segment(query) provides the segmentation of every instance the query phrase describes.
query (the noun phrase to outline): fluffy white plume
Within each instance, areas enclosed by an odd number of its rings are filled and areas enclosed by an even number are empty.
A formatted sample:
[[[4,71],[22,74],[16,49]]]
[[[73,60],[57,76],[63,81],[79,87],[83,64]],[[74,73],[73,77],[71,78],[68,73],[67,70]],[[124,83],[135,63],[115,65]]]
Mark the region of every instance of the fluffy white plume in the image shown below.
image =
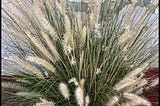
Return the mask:
[[[33,106],[54,106],[56,105],[52,102],[50,102],[44,99],[40,98],[40,100],[43,102],[37,103],[35,103],[37,104]]]
[[[64,97],[65,99],[69,99],[69,95],[70,96],[68,88],[66,84],[62,83],[59,84],[59,89],[61,93]]]
[[[81,88],[84,88],[85,79],[81,79],[79,83]]]
[[[38,78],[42,78],[43,79],[44,78],[42,74],[39,69],[38,70],[35,66],[24,60],[23,60],[16,56],[10,56],[9,59],[10,60],[16,63],[22,67],[28,70],[26,71],[28,72],[23,71],[26,73],[33,75],[31,74],[33,74],[37,76]]]
[[[152,81],[150,85],[150,87],[151,87],[155,86],[159,84],[159,78],[157,78],[153,80]]]
[[[26,60],[30,60],[28,61],[34,62],[43,66],[52,72],[56,73],[55,72],[55,67],[51,64],[49,63],[45,60],[41,58],[37,57],[28,56],[26,59]]]
[[[106,106],[114,106],[116,102],[117,103],[119,99],[119,97],[117,96],[113,96],[113,98],[112,96]]]
[[[85,97],[85,106],[88,106],[90,102],[90,99],[88,95]]]
[[[148,65],[148,63],[145,63],[145,64],[139,67],[133,71],[132,71],[125,76],[121,81],[114,86],[114,89],[118,91],[124,88],[125,87],[129,86],[133,84],[138,80],[140,79],[138,78],[136,78],[136,76],[144,71],[144,68],[145,70]]]
[[[73,82],[77,87],[79,85],[75,77],[74,77],[67,82],[72,83]]]
[[[78,106],[79,105],[80,106],[84,106],[84,92],[82,88],[81,87],[77,87],[75,93],[76,98]]]
[[[125,98],[129,99],[130,100],[132,101],[128,103],[131,105],[129,106],[135,106],[140,105],[151,106],[151,103],[145,99],[137,95],[130,93],[127,93],[123,94]]]

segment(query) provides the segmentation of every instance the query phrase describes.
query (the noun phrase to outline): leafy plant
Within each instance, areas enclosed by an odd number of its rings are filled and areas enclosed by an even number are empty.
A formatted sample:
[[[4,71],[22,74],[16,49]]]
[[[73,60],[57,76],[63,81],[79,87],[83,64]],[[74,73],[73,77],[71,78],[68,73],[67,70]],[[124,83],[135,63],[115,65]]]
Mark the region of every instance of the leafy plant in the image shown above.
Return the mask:
[[[14,83],[2,83],[2,86],[16,89],[16,93],[12,94],[8,94],[5,98],[15,101],[18,106],[73,106],[77,105],[82,106],[120,106],[143,105],[149,106],[152,104],[140,95],[143,89],[148,83],[147,79],[143,78],[143,73],[150,68],[151,64],[156,61],[158,54],[158,44],[156,39],[152,36],[158,29],[156,19],[159,17],[152,17],[159,4],[154,2],[147,7],[141,7],[136,5],[138,1],[130,1],[132,4],[124,5],[127,1],[121,0],[114,1],[110,0],[101,1],[95,0],[89,0],[88,3],[81,3],[81,7],[87,7],[84,14],[84,8],[80,8],[80,11],[75,10],[74,6],[71,2],[64,0],[35,0],[31,1],[27,0],[8,0],[8,3],[4,1],[2,9],[4,13],[2,17],[5,24],[2,29],[5,34],[7,35],[11,42],[9,42],[10,47],[9,51],[11,54],[8,59],[3,59],[3,68],[7,70],[13,77],[17,81]]]

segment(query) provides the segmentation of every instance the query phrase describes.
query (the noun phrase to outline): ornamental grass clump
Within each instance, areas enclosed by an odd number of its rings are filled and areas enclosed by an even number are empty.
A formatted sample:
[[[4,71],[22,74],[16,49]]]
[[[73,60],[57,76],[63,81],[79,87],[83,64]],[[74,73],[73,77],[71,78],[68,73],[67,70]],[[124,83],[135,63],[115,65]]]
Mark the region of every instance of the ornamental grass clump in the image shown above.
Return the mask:
[[[154,35],[158,30],[157,22],[158,16],[154,14],[156,9],[158,8],[158,4],[156,0],[146,6],[142,5],[138,0],[89,0],[86,2],[80,2],[78,6],[75,2],[63,0],[3,0],[2,10],[3,14],[2,21],[5,24],[2,26],[3,36],[7,37],[8,43],[4,42],[8,47],[9,57],[2,59],[4,69],[17,81],[13,82],[3,82],[2,87],[15,89],[16,93],[9,93],[2,97],[12,102],[16,102],[17,106],[136,106],[140,105],[151,106],[151,103],[141,95],[145,87],[150,86],[154,86],[158,84],[157,80],[153,81],[153,84],[148,85],[148,79],[143,78],[144,72],[148,70],[157,59],[158,55],[158,42]]]

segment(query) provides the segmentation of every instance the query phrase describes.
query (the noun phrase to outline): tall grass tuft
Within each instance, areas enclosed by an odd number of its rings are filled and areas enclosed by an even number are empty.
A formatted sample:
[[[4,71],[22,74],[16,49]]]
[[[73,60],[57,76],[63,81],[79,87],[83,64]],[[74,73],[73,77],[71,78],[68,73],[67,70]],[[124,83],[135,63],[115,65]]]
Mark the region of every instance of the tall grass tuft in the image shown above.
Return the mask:
[[[121,106],[142,105],[151,106],[151,103],[141,96],[143,89],[148,85],[148,79],[143,78],[144,72],[151,68],[153,63],[157,62],[158,52],[158,42],[154,35],[157,34],[158,28],[158,16],[154,14],[156,9],[158,8],[158,4],[156,0],[146,6],[140,5],[140,1],[136,0],[89,0],[86,2],[79,2],[78,7],[76,3],[64,0],[4,0],[2,7],[3,16],[1,21],[5,24],[2,26],[3,36],[6,36],[10,42],[6,43],[8,47],[9,58],[2,59],[3,63],[3,68],[11,74],[16,81],[12,83],[3,83],[2,86],[16,89],[16,93],[9,93],[4,98],[17,103],[17,106],[99,106]],[[158,83],[156,82],[152,85],[154,86]]]

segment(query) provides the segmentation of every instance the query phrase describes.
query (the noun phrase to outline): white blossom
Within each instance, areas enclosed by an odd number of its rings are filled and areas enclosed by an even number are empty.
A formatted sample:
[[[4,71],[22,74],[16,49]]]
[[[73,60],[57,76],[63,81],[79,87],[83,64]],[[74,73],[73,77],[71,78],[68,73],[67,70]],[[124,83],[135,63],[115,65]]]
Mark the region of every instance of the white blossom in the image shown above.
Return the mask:
[[[75,65],[76,63],[76,61],[74,57],[72,55],[71,61],[71,65]]]
[[[97,75],[101,73],[101,70],[98,68],[97,67],[96,73]]]
[[[67,50],[69,54],[71,53],[72,49],[70,45],[67,45]]]

